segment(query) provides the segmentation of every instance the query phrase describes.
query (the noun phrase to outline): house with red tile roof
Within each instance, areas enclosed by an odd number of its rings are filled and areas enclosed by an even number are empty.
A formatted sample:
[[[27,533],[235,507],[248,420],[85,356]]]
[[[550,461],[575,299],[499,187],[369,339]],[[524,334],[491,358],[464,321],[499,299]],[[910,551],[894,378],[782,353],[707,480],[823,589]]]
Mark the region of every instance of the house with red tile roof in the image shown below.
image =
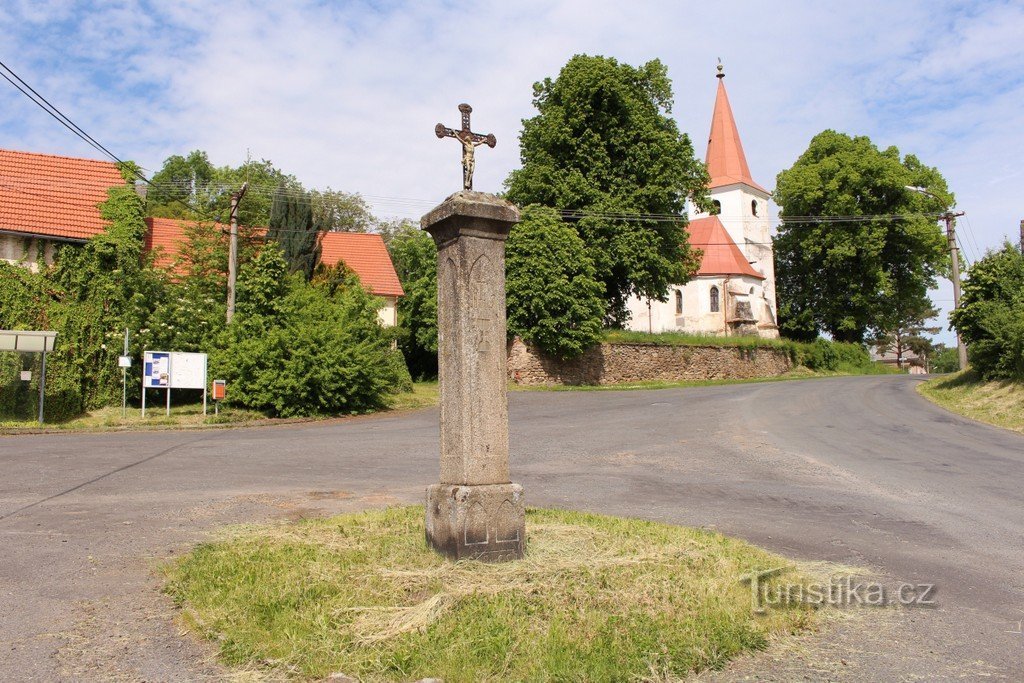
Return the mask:
[[[106,200],[108,188],[126,183],[115,163],[109,162],[4,150],[0,150],[0,259],[35,269],[53,263],[54,247],[60,243],[83,243],[104,230],[105,225],[97,205]],[[366,233],[325,233],[322,237],[321,262],[329,266],[342,262],[354,272],[370,293],[383,299],[384,304],[379,313],[382,324],[389,326],[397,324],[396,302],[404,293],[381,235]],[[190,221],[165,218],[146,218],[145,250],[154,255],[155,266],[175,270],[180,247],[187,239],[185,229]]]
[[[771,338],[778,337],[774,260],[768,214],[769,192],[753,180],[748,166],[724,82],[724,72],[718,65],[718,87],[705,160],[710,177],[708,188],[714,208],[709,214],[690,207],[689,240],[692,247],[702,251],[700,267],[691,282],[670,286],[667,302],[635,297],[628,302],[631,318],[628,325],[631,329],[649,332],[681,331],[689,333],[723,335],[748,334]]]
[[[108,162],[6,150],[0,150],[0,259],[13,263],[18,263],[35,270],[44,264],[52,264],[55,246],[60,243],[81,243],[105,229],[97,205],[107,199],[107,189],[125,182],[117,166]]]

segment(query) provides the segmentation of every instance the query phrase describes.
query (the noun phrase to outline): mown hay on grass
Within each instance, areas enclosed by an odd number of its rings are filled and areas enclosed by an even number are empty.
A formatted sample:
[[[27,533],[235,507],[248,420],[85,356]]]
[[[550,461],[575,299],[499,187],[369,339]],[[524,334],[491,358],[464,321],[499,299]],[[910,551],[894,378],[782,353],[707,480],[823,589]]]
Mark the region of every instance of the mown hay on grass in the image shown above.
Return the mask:
[[[316,678],[339,672],[365,680],[409,680],[434,676],[449,681],[512,680],[619,680],[679,677],[691,672],[718,667],[739,653],[764,647],[771,638],[808,627],[814,617],[809,607],[788,606],[760,615],[751,612],[750,588],[740,580],[747,573],[787,564],[782,558],[716,533],[648,522],[553,510],[527,511],[528,554],[522,561],[500,564],[446,561],[425,547],[422,507],[388,509],[288,524],[231,529],[167,568],[167,590],[183,608],[186,621],[206,637],[217,641],[226,664],[249,668],[263,664],[269,674]]]

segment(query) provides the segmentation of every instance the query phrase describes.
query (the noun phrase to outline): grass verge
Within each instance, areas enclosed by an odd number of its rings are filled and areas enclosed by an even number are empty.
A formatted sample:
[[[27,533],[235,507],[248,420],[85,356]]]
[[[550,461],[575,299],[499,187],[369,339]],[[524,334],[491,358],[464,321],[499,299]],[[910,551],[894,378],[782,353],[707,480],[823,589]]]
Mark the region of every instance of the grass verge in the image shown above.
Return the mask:
[[[985,381],[972,371],[967,371],[937,378],[918,384],[917,391],[923,396],[946,409],[969,418],[1015,431],[1024,433],[1024,385],[1009,381]]]
[[[222,406],[216,416],[212,402],[208,407],[208,414],[204,416],[200,404],[171,405],[171,415],[167,415],[163,404],[147,405],[147,414],[144,419],[138,406],[129,406],[123,417],[120,406],[110,406],[90,411],[78,417],[58,422],[47,422],[40,426],[36,420],[22,421],[0,421],[0,434],[34,433],[41,431],[127,431],[193,429],[224,427],[233,427],[300,422],[326,418],[303,418],[287,419],[271,418],[260,412],[232,406]],[[406,410],[436,405],[438,398],[438,384],[434,382],[415,382],[412,391],[392,395],[389,410]]]
[[[808,628],[817,615],[806,605],[791,605],[753,614],[750,587],[740,581],[745,573],[789,564],[780,557],[717,533],[644,521],[551,510],[528,510],[528,556],[522,561],[495,565],[445,561],[425,547],[422,507],[404,507],[278,525],[234,528],[166,567],[166,590],[183,610],[185,622],[205,638],[216,641],[222,660],[231,666],[265,674],[314,679],[340,673],[366,681],[412,680],[432,676],[448,681],[525,680],[664,680],[723,665],[740,653],[764,648],[773,638]]]

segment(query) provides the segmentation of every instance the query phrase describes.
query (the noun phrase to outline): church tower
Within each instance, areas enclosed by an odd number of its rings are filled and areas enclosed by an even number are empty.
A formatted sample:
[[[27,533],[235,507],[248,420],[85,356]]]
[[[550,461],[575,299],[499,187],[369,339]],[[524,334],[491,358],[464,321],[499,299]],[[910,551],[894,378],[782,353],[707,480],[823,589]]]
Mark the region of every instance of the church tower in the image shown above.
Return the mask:
[[[730,236],[754,269],[764,276],[763,293],[763,316],[758,316],[764,326],[776,325],[777,315],[773,249],[771,241],[768,204],[770,193],[752,179],[725,86],[723,65],[717,67],[718,86],[707,149],[706,163],[710,177],[709,192],[719,218]],[[698,218],[709,215],[696,211],[692,216]]]

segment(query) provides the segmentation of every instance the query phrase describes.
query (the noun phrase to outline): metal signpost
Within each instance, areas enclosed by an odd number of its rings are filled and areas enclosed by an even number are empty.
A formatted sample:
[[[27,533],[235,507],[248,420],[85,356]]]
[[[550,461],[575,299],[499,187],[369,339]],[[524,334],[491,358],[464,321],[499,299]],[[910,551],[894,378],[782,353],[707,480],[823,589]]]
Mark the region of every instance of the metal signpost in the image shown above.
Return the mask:
[[[129,331],[126,327],[124,342],[123,355],[118,358],[118,365],[122,370],[122,417],[126,417],[126,381],[127,369],[131,367],[131,359],[129,355]]]
[[[145,417],[146,403],[146,388],[166,389],[166,414],[170,416],[171,389],[203,389],[203,414],[207,415],[207,355],[202,353],[151,351],[145,351],[142,382],[142,416]]]
[[[44,419],[44,406],[46,371],[46,354],[54,350],[57,332],[51,331],[5,330],[0,330],[0,351],[31,352],[42,353],[39,389],[38,422],[43,425]]]

